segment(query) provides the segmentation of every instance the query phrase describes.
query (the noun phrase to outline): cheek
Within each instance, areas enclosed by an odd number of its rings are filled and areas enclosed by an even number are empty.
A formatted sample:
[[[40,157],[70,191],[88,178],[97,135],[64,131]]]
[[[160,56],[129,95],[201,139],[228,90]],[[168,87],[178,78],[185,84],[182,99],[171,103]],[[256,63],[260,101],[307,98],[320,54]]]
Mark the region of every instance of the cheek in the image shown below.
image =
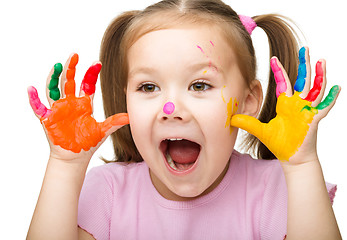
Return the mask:
[[[224,108],[226,112],[227,116],[226,122],[226,126],[230,126],[230,124],[232,116],[241,112],[242,112],[242,94],[239,93],[242,91],[235,91],[233,88],[232,91],[230,87],[223,86],[221,93],[221,98],[224,104]],[[232,127],[230,127],[231,132],[232,131]]]
[[[191,108],[191,110],[200,127],[204,133],[204,135],[209,136],[209,135],[214,136],[216,133],[221,135],[225,132],[229,133],[229,126],[226,126],[226,122],[229,121],[228,118],[227,104],[221,100],[223,99],[216,97],[205,102],[197,104]]]
[[[127,100],[127,110],[129,117],[130,127],[133,138],[136,144],[140,143],[139,139],[143,139],[145,137],[149,136],[149,135],[151,128],[151,124],[153,121],[154,112],[153,107],[148,106],[143,102],[145,101],[139,101],[132,99],[130,95]]]

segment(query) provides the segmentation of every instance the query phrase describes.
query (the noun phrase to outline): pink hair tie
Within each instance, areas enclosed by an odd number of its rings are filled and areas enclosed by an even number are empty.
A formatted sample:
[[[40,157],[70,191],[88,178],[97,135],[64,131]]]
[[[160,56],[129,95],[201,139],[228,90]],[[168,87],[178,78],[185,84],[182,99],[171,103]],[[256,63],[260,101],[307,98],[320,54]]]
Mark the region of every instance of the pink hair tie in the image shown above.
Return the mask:
[[[239,15],[239,18],[249,34],[251,35],[253,30],[257,27],[257,25],[255,21],[250,17],[243,15]]]

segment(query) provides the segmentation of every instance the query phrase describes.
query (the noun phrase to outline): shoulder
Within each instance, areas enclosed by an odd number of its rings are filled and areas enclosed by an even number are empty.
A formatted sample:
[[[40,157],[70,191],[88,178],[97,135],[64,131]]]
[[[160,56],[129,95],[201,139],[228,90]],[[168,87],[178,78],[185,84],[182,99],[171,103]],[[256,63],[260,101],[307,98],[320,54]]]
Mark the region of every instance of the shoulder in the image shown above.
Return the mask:
[[[129,164],[119,163],[109,163],[107,164],[91,168],[86,175],[80,195],[78,210],[78,226],[94,236],[97,239],[109,239],[110,225],[112,219],[113,209],[115,201],[120,199],[120,196],[124,197],[128,196],[126,191],[130,189],[128,186],[136,181],[139,182],[141,178],[147,171],[147,165],[144,163],[133,163]]]
[[[234,151],[232,157],[232,161],[237,162],[234,164],[238,170],[245,173],[248,178],[255,179],[257,181],[261,180],[266,182],[272,179],[282,179],[284,182],[284,175],[280,164],[278,160],[270,160],[256,159],[252,158],[249,154],[244,154]]]
[[[144,174],[148,170],[147,166],[144,162],[136,163],[124,163],[117,162],[113,163],[110,163],[95,167],[91,168],[88,172],[86,178],[89,181],[102,182],[108,185],[113,188],[115,182],[120,184],[125,182],[129,177],[133,181],[137,178]]]

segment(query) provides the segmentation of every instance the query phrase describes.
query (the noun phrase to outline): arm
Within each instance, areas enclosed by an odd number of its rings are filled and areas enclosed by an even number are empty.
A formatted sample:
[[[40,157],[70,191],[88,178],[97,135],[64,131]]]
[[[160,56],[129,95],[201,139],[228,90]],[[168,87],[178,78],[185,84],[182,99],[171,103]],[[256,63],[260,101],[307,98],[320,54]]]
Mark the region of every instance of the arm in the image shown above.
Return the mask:
[[[88,239],[92,236],[77,227],[78,202],[86,171],[92,155],[111,133],[128,123],[127,114],[117,114],[108,118],[102,123],[96,122],[92,115],[92,101],[95,90],[95,84],[102,65],[98,62],[89,68],[83,80],[79,97],[75,97],[75,67],[78,61],[78,55],[74,54],[68,60],[62,73],[61,84],[63,91],[61,100],[58,82],[63,67],[57,63],[52,70],[47,80],[47,97],[52,109],[47,109],[41,102],[34,87],[28,87],[29,100],[36,116],[40,119],[45,131],[50,147],[50,154],[44,179],[39,197],[28,232],[27,239]]]
[[[78,228],[78,239],[81,240],[95,240],[95,238],[87,232],[84,230],[80,228]]]
[[[298,77],[294,89],[296,93],[292,94],[292,87],[287,75],[276,57],[271,59],[271,66],[274,73],[277,85],[276,91],[278,99],[276,108],[277,116],[268,123],[260,123],[257,119],[242,115],[236,115],[232,118],[231,125],[242,128],[259,138],[276,156],[280,161],[286,180],[288,191],[288,200],[287,239],[342,239],[339,231],[326,188],[323,175],[318,158],[316,149],[318,122],[325,117],[333,106],[340,91],[340,87],[334,86],[330,91],[327,97],[322,101],[326,84],[325,60],[319,61],[316,66],[316,75],[313,87],[310,91],[310,69],[309,58],[307,49],[302,48],[299,53],[300,63]]]
[[[27,239],[78,239],[77,230],[77,214],[79,194],[82,186],[86,168],[86,166],[62,161],[58,159],[49,158],[47,167],[40,194],[33,216],[28,233]]]
[[[287,239],[342,239],[338,227],[329,197],[327,191],[321,167],[317,157],[314,161],[295,167],[291,167],[283,166],[288,190],[288,202]]]

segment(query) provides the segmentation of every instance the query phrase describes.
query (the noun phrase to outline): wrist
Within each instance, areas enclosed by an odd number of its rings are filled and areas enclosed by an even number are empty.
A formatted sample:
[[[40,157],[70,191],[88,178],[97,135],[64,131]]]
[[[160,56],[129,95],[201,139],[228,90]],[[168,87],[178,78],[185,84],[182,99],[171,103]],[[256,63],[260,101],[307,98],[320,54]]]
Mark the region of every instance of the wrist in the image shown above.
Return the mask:
[[[311,152],[305,151],[307,152],[302,152],[294,154],[288,161],[280,161],[283,170],[285,175],[287,174],[291,174],[297,172],[305,171],[309,169],[319,167],[320,169],[320,164],[318,156],[316,151],[309,151]]]
[[[289,161],[280,161],[285,177],[287,177],[304,174],[308,174],[313,171],[314,172],[321,172],[321,166],[318,157],[312,157],[306,161],[299,164],[292,164],[289,159]]]
[[[84,161],[80,159],[75,159],[67,161],[57,158],[50,156],[47,166],[46,175],[48,174],[58,181],[67,182],[71,183],[69,184],[75,183],[78,190],[82,186],[87,169],[88,165],[90,159],[83,159]]]
[[[93,153],[89,152],[91,151],[85,152],[84,150],[80,150],[82,151],[78,153],[71,152],[71,151],[59,148],[60,149],[51,148],[49,159],[50,160],[59,162],[66,163],[66,166],[75,166],[79,165],[81,167],[87,167],[91,158],[92,158]]]

